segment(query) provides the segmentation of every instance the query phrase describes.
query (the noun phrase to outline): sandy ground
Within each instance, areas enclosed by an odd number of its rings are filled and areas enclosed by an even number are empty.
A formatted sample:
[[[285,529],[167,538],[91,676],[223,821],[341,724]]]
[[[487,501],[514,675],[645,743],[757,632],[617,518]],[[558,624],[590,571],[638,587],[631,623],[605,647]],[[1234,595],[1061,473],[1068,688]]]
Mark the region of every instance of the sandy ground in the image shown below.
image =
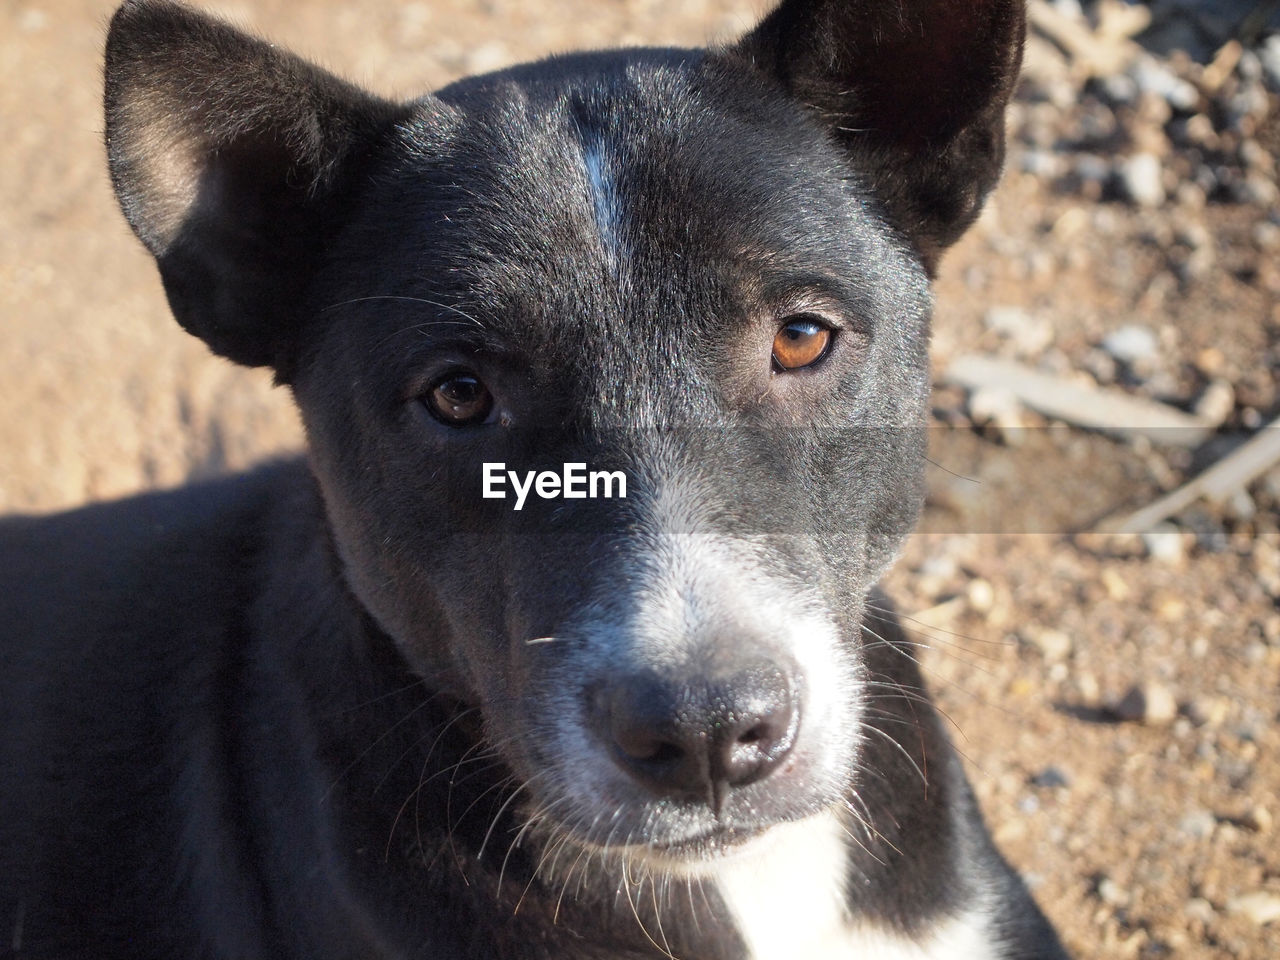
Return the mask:
[[[1258,906],[1280,897],[1280,849],[1271,820],[1280,816],[1280,549],[1271,494],[1258,494],[1254,516],[1233,519],[1216,510],[1189,519],[1163,550],[1139,540],[1079,533],[1105,512],[1143,502],[1196,468],[1192,460],[1068,431],[1028,430],[1021,446],[994,443],[965,426],[962,399],[943,389],[937,403],[944,436],[926,532],[914,537],[888,586],[917,624],[922,654],[1002,848],[1026,877],[1074,953],[1082,957],[1280,957],[1280,920],[1267,923]],[[101,145],[100,54],[109,0],[6,0],[0,7],[0,437],[0,511],[49,511],[240,467],[300,442],[288,398],[261,373],[234,369],[181,332],[168,315],[153,266],[122,221],[109,194]],[[1169,215],[1065,194],[1020,169],[1017,144],[1010,173],[980,224],[946,261],[940,281],[936,352],[940,368],[962,351],[1009,348],[983,319],[992,306],[1014,307],[1050,324],[1049,349],[1067,369],[1088,368],[1107,332],[1138,321],[1157,332],[1168,393],[1191,400],[1211,373],[1234,385],[1239,423],[1276,414],[1276,370],[1280,368],[1280,280],[1257,230],[1269,211],[1228,204],[1186,210],[1217,256],[1191,283],[1179,271]],[[573,0],[559,3],[266,0],[211,7],[385,94],[409,95],[465,74],[565,49],[621,43],[694,44],[734,35],[753,21],[762,5],[710,0]],[[1157,683],[1178,709],[1168,722],[1117,722],[1112,707],[1133,684]],[[956,504],[956,488],[977,472],[985,477],[985,505]]]

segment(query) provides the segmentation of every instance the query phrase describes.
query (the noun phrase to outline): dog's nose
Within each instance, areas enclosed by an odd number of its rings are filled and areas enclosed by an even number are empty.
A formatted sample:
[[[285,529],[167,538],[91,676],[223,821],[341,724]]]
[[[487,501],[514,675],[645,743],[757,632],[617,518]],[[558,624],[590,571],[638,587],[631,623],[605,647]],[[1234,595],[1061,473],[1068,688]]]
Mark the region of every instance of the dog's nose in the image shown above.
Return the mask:
[[[777,769],[794,744],[800,718],[800,703],[789,671],[769,662],[762,662],[713,678],[667,680],[648,673],[618,678],[598,690],[595,699],[597,724],[611,749],[614,760],[632,776],[660,796],[705,798],[718,813],[731,789],[759,781]]]

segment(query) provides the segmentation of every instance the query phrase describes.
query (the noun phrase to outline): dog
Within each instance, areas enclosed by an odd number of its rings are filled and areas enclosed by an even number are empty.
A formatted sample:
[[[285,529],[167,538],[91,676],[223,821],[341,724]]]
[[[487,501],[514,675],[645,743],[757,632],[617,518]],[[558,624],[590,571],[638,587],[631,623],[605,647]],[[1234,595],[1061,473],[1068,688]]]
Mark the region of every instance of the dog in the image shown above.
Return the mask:
[[[1018,74],[1024,30],[1023,0],[785,0],[739,41],[708,50],[640,49],[566,55],[463,80],[408,104],[378,99],[278,48],[168,0],[128,0],[112,18],[106,53],[106,134],[111,180],[127,220],[154,257],[175,319],[226,359],[271,368],[302,411],[308,455],[209,483],[2,525],[0,948],[17,958],[688,960],[1064,958],[1055,933],[993,845],[887,599],[875,587],[921,510],[931,281],[942,253],[976,217],[1002,166],[1004,109]]]

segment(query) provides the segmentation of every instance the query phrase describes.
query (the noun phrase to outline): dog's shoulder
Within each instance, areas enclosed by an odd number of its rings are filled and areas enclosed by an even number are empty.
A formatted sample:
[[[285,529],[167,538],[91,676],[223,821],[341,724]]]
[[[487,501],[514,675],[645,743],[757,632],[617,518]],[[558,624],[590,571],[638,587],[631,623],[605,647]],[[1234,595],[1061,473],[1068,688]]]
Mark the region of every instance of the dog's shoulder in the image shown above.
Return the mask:
[[[213,755],[216,737],[201,735],[218,709],[210,701],[227,693],[228,665],[253,628],[248,619],[269,542],[277,536],[279,507],[305,489],[307,473],[301,464],[280,464],[240,476],[44,516],[13,517],[0,522],[0,574],[7,586],[0,594],[0,726],[6,733],[0,744],[0,821],[6,825],[0,850],[0,903],[7,921],[52,945],[76,943],[87,917],[112,917],[125,929],[146,903],[165,902],[174,896],[174,851],[183,849],[174,792],[209,787],[182,780],[201,771],[202,753]],[[126,877],[116,889],[102,880],[112,875]],[[114,955],[104,939],[101,956]],[[219,769],[214,757],[204,769]]]
[[[0,520],[0,574],[11,587],[0,599],[0,612],[7,624],[6,641],[21,650],[24,640],[40,639],[40,655],[58,655],[61,637],[103,636],[114,627],[140,640],[161,621],[167,637],[193,612],[206,621],[221,594],[243,588],[237,581],[248,572],[245,558],[256,555],[265,534],[264,518],[280,511],[273,505],[297,495],[310,481],[301,462],[280,462],[254,471],[168,491],[156,492],[45,516],[16,516]],[[89,653],[82,641],[78,654]]]

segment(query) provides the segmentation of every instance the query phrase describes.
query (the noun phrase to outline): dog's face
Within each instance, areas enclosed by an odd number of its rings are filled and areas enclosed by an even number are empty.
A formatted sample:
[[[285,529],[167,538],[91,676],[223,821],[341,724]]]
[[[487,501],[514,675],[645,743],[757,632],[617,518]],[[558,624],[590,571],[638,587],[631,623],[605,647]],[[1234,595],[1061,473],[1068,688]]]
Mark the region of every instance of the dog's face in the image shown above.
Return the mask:
[[[859,603],[916,513],[920,426],[927,389],[925,276],[915,257],[874,214],[874,199],[839,170],[841,155],[799,112],[776,108],[776,93],[730,66],[683,54],[618,58],[604,78],[591,61],[569,61],[532,84],[516,76],[460,84],[407,121],[387,163],[330,251],[315,306],[329,315],[293,380],[347,568],[361,598],[414,662],[483,706],[489,734],[548,811],[583,837],[662,845],[805,814],[839,798],[856,742]],[[481,499],[483,462],[500,462],[521,474],[578,461],[627,476],[626,499],[489,500]],[[709,802],[720,778],[684,739],[702,737],[716,710],[749,712],[759,743],[734,747],[745,765],[779,766]],[[664,705],[637,717],[632,689]],[[679,731],[674,712],[696,713]]]
[[[108,56],[108,116],[113,175],[128,216],[157,257],[178,319],[233,360],[271,364],[296,393],[348,586],[429,683],[480,709],[487,737],[523,784],[529,812],[550,834],[675,865],[700,863],[771,826],[840,804],[855,773],[863,702],[861,604],[918,512],[928,368],[928,277],[940,252],[974,216],[1001,162],[1001,110],[1016,70],[1022,11],[1018,2],[938,3],[787,3],[738,46],[720,51],[642,51],[566,58],[462,82],[408,106],[379,102],[253,41],[166,4],[131,3],[117,17]],[[486,462],[521,475],[577,463],[626,477],[626,498],[484,499]]]

